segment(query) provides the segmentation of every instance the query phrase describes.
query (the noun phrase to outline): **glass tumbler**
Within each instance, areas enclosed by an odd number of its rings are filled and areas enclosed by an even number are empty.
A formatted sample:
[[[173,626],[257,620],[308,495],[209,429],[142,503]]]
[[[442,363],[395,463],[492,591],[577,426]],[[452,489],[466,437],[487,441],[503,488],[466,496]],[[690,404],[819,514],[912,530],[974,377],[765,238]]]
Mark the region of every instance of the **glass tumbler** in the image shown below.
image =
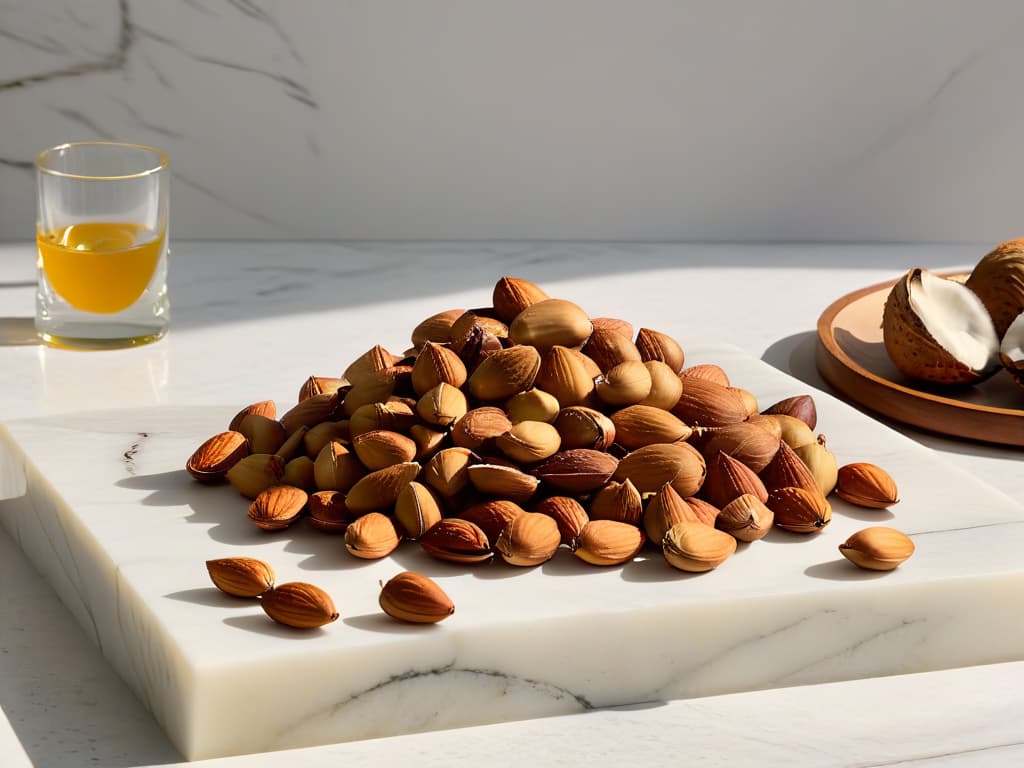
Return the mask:
[[[170,318],[167,291],[169,169],[167,156],[158,150],[138,145],[104,142],[85,142],[60,145],[44,151],[37,157],[37,256],[38,276],[35,327],[43,342],[56,346],[90,349],[104,349],[135,346],[155,341],[165,335]]]

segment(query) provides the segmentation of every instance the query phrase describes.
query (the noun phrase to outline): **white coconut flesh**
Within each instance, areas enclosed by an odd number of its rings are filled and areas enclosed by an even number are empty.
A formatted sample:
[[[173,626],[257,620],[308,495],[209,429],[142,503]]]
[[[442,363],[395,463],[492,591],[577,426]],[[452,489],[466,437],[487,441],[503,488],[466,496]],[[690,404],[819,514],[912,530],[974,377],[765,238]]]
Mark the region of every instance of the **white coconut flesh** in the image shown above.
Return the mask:
[[[998,358],[1000,344],[991,317],[979,298],[963,284],[939,277],[922,269],[917,280],[912,280],[909,287],[909,305],[934,340],[954,358],[975,371],[984,371],[1000,364]]]
[[[1024,313],[1021,313],[1010,325],[1004,335],[1000,349],[1001,354],[1005,356],[1012,361],[1019,363],[1024,363]]]

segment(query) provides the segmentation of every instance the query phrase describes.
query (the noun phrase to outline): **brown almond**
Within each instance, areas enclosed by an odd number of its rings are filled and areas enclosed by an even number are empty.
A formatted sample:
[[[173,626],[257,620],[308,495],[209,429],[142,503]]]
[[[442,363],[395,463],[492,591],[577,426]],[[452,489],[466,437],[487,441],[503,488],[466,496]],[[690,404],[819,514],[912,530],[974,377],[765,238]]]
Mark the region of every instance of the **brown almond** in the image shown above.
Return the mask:
[[[385,402],[396,393],[397,380],[383,373],[374,374],[368,374],[357,382],[347,391],[341,404],[341,414],[350,418],[350,430],[352,426],[351,422],[358,423],[354,417],[356,413],[366,406]],[[352,434],[356,434],[355,429]]]
[[[317,628],[336,621],[339,616],[332,599],[324,590],[311,584],[300,582],[289,582],[278,586],[263,595],[260,601],[264,612],[274,621],[294,628],[305,629]]]
[[[706,459],[713,459],[718,452],[722,452],[740,461],[756,473],[761,472],[771,461],[777,453],[781,440],[779,435],[772,430],[770,425],[776,423],[771,420],[767,426],[753,419],[720,427],[701,429],[699,437],[695,438],[697,445]]]
[[[259,527],[265,530],[280,530],[288,527],[298,519],[308,500],[308,494],[300,488],[284,485],[276,485],[268,488],[260,493],[249,506],[248,516],[251,521]]]
[[[411,342],[414,348],[419,350],[423,344],[429,342],[442,343],[449,340],[451,327],[455,321],[465,313],[465,309],[450,309],[433,315],[420,322],[413,330],[411,336]]]
[[[804,488],[810,491],[820,491],[819,486],[810,470],[793,449],[786,443],[782,441],[775,456],[769,464],[759,474],[766,488],[771,491],[781,488],[792,487]]]
[[[410,539],[418,539],[428,530],[442,519],[442,513],[440,505],[432,490],[419,482],[411,481],[400,490],[395,503],[395,519]]]
[[[605,451],[616,441],[616,427],[609,417],[597,410],[584,406],[571,406],[560,409],[554,421],[554,425],[560,436],[560,447],[564,450],[583,448]]]
[[[745,406],[748,416],[758,415],[759,404],[755,395],[751,391],[739,387],[731,386],[727,388],[739,397]]]
[[[274,401],[270,400],[265,400],[254,403],[247,406],[242,409],[230,420],[228,431],[237,431],[242,419],[251,414],[255,414],[263,416],[270,419],[276,419],[277,415],[277,410]]]
[[[614,479],[621,482],[629,477],[641,494],[658,492],[664,484],[669,483],[683,498],[695,495],[702,485],[706,474],[706,468],[704,459],[697,450],[687,443],[649,445],[637,449],[630,453],[620,461],[614,475]]]
[[[232,557],[209,560],[205,562],[211,580],[218,589],[230,595],[238,597],[258,597],[273,588],[275,577],[274,571],[266,562],[250,557]]]
[[[897,484],[888,473],[874,464],[860,462],[845,465],[839,468],[837,483],[835,489],[837,495],[845,501],[859,506],[871,508],[884,508],[899,503]]]
[[[423,466],[422,481],[435,490],[444,497],[449,498],[456,496],[466,488],[469,482],[468,467],[479,459],[468,449],[460,447],[441,449]]]
[[[666,483],[650,499],[645,510],[643,520],[643,526],[649,541],[659,546],[666,532],[678,522],[704,522],[703,515],[699,514],[672,486]]]
[[[645,364],[640,361],[625,361],[616,365],[600,376],[595,379],[595,390],[598,397],[605,404],[611,406],[627,406],[639,403],[650,394],[652,384],[651,375]]]
[[[536,492],[540,482],[538,478],[525,473],[517,468],[491,463],[470,465],[467,471],[470,483],[478,492],[518,503],[525,502]]]
[[[415,441],[408,437],[399,433],[386,430],[371,430],[355,437],[352,441],[352,446],[357,456],[363,465],[371,471],[402,463],[411,462],[417,453],[417,447]]]
[[[454,603],[435,581],[420,573],[405,571],[393,577],[383,584],[379,597],[379,605],[386,614],[401,621],[420,624],[431,624],[444,620],[455,613]]]
[[[814,432],[801,420],[791,416],[780,414],[772,414],[764,417],[775,421],[778,426],[782,441],[795,449],[815,441]]]
[[[301,401],[281,416],[280,421],[288,436],[303,426],[310,427],[325,421],[333,421],[339,417],[341,399],[338,393],[316,395]]]
[[[351,450],[343,443],[339,441],[331,441],[321,449],[314,462],[314,481],[318,490],[336,490],[346,492],[360,479],[366,474],[365,469]]]
[[[415,443],[417,451],[414,459],[420,463],[428,460],[441,449],[447,437],[446,432],[417,424],[409,428],[409,435]]]
[[[794,487],[777,489],[770,492],[767,505],[774,513],[776,526],[797,533],[816,533],[828,525],[832,518],[832,510],[827,500],[816,487],[812,490]]]
[[[361,559],[380,559],[392,553],[401,542],[401,535],[392,519],[386,515],[379,512],[371,512],[362,515],[351,522],[345,530],[345,546],[349,553]]]
[[[454,347],[467,338],[477,332],[482,332],[498,339],[504,339],[508,337],[509,331],[508,326],[494,315],[494,308],[475,308],[467,311],[453,322],[449,337],[449,341]]]
[[[678,342],[669,335],[647,328],[642,328],[637,332],[636,345],[643,361],[656,360],[664,362],[675,372],[681,371],[684,363],[684,353]]]
[[[679,401],[670,411],[688,425],[704,427],[719,427],[744,421],[748,418],[747,406],[740,397],[726,387],[704,379],[688,377],[681,379],[683,386]]]
[[[299,402],[314,396],[326,394],[330,395],[336,393],[341,389],[352,385],[344,378],[316,376],[310,375],[301,386],[297,398]]]
[[[716,519],[715,526],[736,538],[739,541],[749,542],[761,539],[768,533],[774,522],[774,513],[756,496],[749,494],[744,494],[735,498],[723,507]]]
[[[684,499],[694,516],[696,521],[709,525],[714,526],[720,512],[719,508],[704,500],[696,497],[688,497]]]
[[[719,366],[715,364],[700,364],[685,368],[679,372],[680,379],[701,379],[726,387],[732,386],[730,380],[726,372]]]
[[[509,337],[515,345],[531,345],[543,353],[556,345],[579,349],[592,333],[592,324],[586,312],[572,302],[560,299],[548,299],[529,305],[513,319],[509,326]]]
[[[522,421],[512,426],[496,439],[496,446],[507,458],[522,464],[532,464],[554,455],[560,449],[561,439],[559,433],[553,425],[538,421]]]
[[[602,488],[592,497],[589,507],[589,515],[591,520],[610,519],[636,526],[641,524],[644,511],[642,496],[633,483],[627,478],[624,482],[620,483],[614,481],[610,482]]]
[[[412,386],[417,396],[422,396],[439,384],[445,383],[457,388],[462,386],[467,378],[467,371],[464,363],[455,352],[437,343],[427,342],[420,351],[412,368],[411,379]]]
[[[283,423],[258,414],[249,414],[243,418],[239,424],[238,431],[245,436],[248,442],[250,453],[276,453],[285,441],[287,437]]]
[[[351,436],[348,420],[323,422],[305,431],[303,438],[303,449],[306,455],[315,460],[325,445],[332,441],[340,441],[344,444],[350,442]]]
[[[497,316],[506,323],[510,323],[522,312],[530,306],[550,298],[538,285],[524,279],[505,276],[498,280],[492,292],[492,305]]]
[[[915,546],[912,540],[900,531],[885,526],[874,526],[859,531],[848,538],[839,548],[841,554],[860,568],[876,571],[884,571],[893,570],[908,559],[915,552]]]
[[[456,446],[464,447],[473,451],[492,446],[496,438],[505,433],[512,427],[512,422],[502,409],[495,407],[485,406],[471,409],[454,424],[451,431],[452,440]]]
[[[808,468],[822,493],[827,496],[834,490],[838,482],[838,465],[835,455],[827,448],[825,436],[818,434],[816,442],[801,446],[793,450]]]
[[[533,511],[547,515],[553,518],[558,526],[562,544],[571,545],[579,535],[584,525],[589,522],[589,517],[583,506],[575,499],[565,496],[552,496],[539,502],[533,507]]]
[[[528,567],[539,565],[553,557],[561,541],[557,523],[550,517],[541,513],[526,512],[513,518],[497,538],[495,548],[505,562],[515,566]]]
[[[468,379],[467,388],[470,394],[479,401],[502,401],[531,388],[541,366],[541,357],[537,350],[530,346],[514,346],[493,353],[484,359],[476,368]]]
[[[449,384],[440,383],[422,396],[417,403],[416,411],[422,420],[436,427],[449,427],[468,412],[467,400],[461,390]]]
[[[411,406],[407,403],[399,401],[388,401],[364,404],[355,410],[348,421],[349,427],[349,439],[353,438],[365,432],[380,429],[403,433],[411,432],[412,427],[419,422]]]
[[[574,555],[590,564],[600,566],[613,566],[622,564],[632,560],[641,549],[645,541],[644,533],[635,526],[612,520],[594,520],[585,524],[572,546]]]
[[[607,372],[622,362],[633,361],[642,362],[639,350],[633,342],[631,335],[627,336],[617,331],[606,328],[595,328],[581,351],[596,363],[602,372]]]
[[[591,318],[592,324],[595,330],[612,331],[630,339],[634,338],[634,329],[632,324],[627,321],[617,318],[605,317]]]
[[[493,556],[488,538],[480,527],[468,520],[457,518],[445,518],[430,528],[419,540],[420,547],[431,556],[446,561],[458,563],[475,563],[487,561]]]
[[[355,385],[366,379],[377,379],[379,373],[398,362],[399,357],[392,354],[380,345],[376,345],[351,363],[343,373],[343,378]]]
[[[663,443],[676,443],[686,441],[692,433],[692,429],[671,413],[663,409],[638,403],[617,411],[610,416],[615,428],[616,440],[625,447],[632,450],[648,445]]]
[[[280,482],[284,474],[285,462],[283,458],[274,454],[251,454],[236,462],[227,472],[225,476],[230,484],[244,497],[254,499],[264,490]]]
[[[556,345],[545,352],[536,380],[537,386],[555,397],[562,407],[585,404],[591,402],[595,387],[595,378],[596,364],[592,370],[583,354],[564,346]]]
[[[317,490],[315,479],[315,462],[305,455],[291,459],[286,463],[282,477],[282,484],[298,487],[309,494]]]
[[[549,458],[533,469],[533,474],[543,482],[552,488],[560,491],[572,493],[584,493],[595,490],[605,484],[615,472],[619,464],[618,460],[609,454],[591,449],[573,449],[560,451]]]
[[[191,476],[200,482],[211,483],[223,480],[227,472],[239,461],[250,453],[245,436],[236,431],[226,431],[213,436],[199,446],[186,463],[186,469]]]
[[[753,495],[763,503],[767,500],[768,492],[760,478],[748,467],[737,459],[719,451],[715,458],[708,463],[706,480],[701,491],[711,503],[721,509],[738,497],[745,494]]]
[[[683,571],[699,573],[711,570],[719,566],[735,552],[737,547],[737,540],[731,535],[712,527],[693,522],[681,522],[673,526],[665,535],[662,542],[663,551],[666,561],[672,566]]]

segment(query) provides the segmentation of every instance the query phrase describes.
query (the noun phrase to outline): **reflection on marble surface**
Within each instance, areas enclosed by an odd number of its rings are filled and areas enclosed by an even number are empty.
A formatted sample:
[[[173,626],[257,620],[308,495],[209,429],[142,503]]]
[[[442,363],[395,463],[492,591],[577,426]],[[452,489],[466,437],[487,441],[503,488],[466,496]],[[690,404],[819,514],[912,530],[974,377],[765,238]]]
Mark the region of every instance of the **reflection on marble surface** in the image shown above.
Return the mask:
[[[1020,234],[1017,158],[1024,106],[1009,98],[1021,76],[1015,42],[1024,9],[1016,0],[813,3],[791,0],[736,6],[702,0],[645,3],[443,0],[410,6],[373,2],[210,0],[163,3],[135,0],[5,0],[0,6],[0,241],[32,239],[32,158],[45,146],[76,139],[114,138],[157,145],[170,153],[174,170],[174,236],[217,238],[493,238],[998,241]]]

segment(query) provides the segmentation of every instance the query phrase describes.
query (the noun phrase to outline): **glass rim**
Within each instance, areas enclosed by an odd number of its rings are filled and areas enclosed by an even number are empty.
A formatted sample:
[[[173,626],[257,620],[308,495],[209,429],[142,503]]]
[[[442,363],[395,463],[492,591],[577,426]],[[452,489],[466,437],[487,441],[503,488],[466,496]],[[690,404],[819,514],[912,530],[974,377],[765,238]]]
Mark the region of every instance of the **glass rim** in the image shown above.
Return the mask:
[[[169,166],[169,157],[162,151],[146,145],[122,142],[98,141],[84,141],[80,142],[69,142],[51,147],[44,150],[37,155],[35,163],[38,172],[57,177],[79,180],[112,181],[142,178],[159,172]],[[158,162],[154,166],[134,173],[115,175],[100,175],[72,173],[57,170],[47,165],[47,157],[56,151],[80,147],[94,147],[94,146],[117,147],[134,149],[148,152],[156,156]]]

